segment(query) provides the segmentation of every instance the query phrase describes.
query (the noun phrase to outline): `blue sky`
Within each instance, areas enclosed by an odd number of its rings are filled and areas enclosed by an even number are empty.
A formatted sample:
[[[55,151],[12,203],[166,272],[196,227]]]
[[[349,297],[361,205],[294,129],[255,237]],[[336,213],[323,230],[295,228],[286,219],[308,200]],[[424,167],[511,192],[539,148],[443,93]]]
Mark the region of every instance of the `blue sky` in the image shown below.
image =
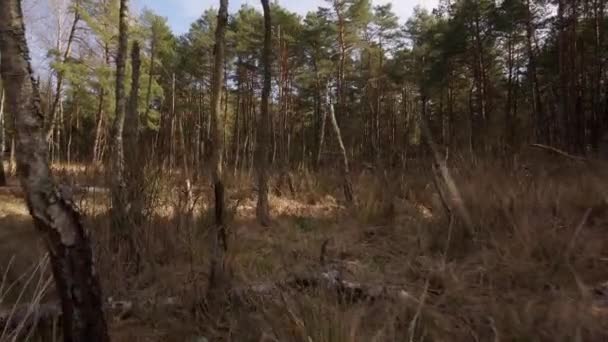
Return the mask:
[[[180,34],[186,32],[194,20],[198,18],[206,8],[217,6],[218,0],[135,0],[135,4],[138,9],[145,7],[152,9],[158,14],[167,18],[174,32]],[[411,13],[414,7],[418,5],[431,9],[437,4],[437,0],[373,0],[374,4],[388,3],[392,3],[395,11],[404,22]],[[325,6],[327,2],[323,0],[279,0],[280,5],[292,11],[302,14],[315,9],[321,5]],[[253,6],[260,7],[258,0],[230,0],[230,11],[234,12],[243,4],[248,4]]]

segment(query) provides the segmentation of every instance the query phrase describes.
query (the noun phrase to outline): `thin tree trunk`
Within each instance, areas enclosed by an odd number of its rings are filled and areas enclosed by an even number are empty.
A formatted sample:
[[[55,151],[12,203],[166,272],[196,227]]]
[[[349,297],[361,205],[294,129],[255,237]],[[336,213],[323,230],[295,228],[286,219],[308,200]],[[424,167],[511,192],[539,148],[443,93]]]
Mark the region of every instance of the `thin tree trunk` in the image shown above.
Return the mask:
[[[317,169],[320,167],[325,136],[327,114],[327,110],[321,110],[321,124],[319,130],[319,137],[317,153],[315,163]]]
[[[154,69],[156,50],[156,45],[157,41],[156,32],[154,25],[153,24],[152,31],[153,29],[152,36],[150,56],[150,66],[148,76],[148,81],[146,95],[146,103],[145,101],[146,108],[144,118],[148,119],[150,110],[150,103],[151,99],[152,85]]]
[[[4,168],[4,155],[5,148],[4,125],[4,106],[5,92],[3,88],[0,91],[0,187],[7,185],[6,176]]]
[[[9,166],[8,171],[9,169],[9,174],[14,174],[15,172],[16,165],[15,148],[16,143],[15,142],[15,136],[14,133],[11,139],[10,155],[9,160]]]
[[[80,105],[78,99],[76,99],[74,105],[75,107],[74,114],[70,116],[70,121],[69,119],[67,134],[68,134],[66,146],[66,158],[68,166],[70,166],[72,161],[72,147],[73,137],[74,123],[76,126],[76,130],[78,130],[78,123],[80,111]],[[73,119],[75,123],[72,122]]]
[[[533,42],[535,38],[535,33],[532,10],[530,0],[526,0],[526,49],[528,56],[528,75],[531,81],[530,86],[532,97],[533,123],[536,139],[539,143],[547,142],[549,137],[548,130],[548,122],[546,122],[542,102],[537,74],[536,61],[536,54],[533,46]]]
[[[351,182],[350,175],[350,171],[347,153],[341,134],[339,126],[336,117],[335,113],[334,104],[331,102],[329,86],[328,88],[327,95],[327,103],[329,111],[330,120],[341,152],[342,158],[343,186],[344,195],[346,200],[348,204],[354,204],[354,195]]]
[[[104,108],[103,110],[105,95],[105,90],[100,86],[100,91],[98,108],[97,113],[97,119],[95,131],[95,137],[93,151],[93,163],[99,163],[101,162],[102,134],[103,136]]]
[[[8,110],[15,116],[15,126],[17,134],[17,157],[19,177],[26,196],[26,202],[37,229],[44,238],[49,253],[57,291],[61,300],[62,307],[63,339],[67,342],[102,342],[109,341],[106,322],[102,308],[102,294],[98,279],[93,266],[93,260],[89,237],[84,228],[78,212],[71,201],[65,198],[54,182],[49,165],[38,86],[33,80],[29,52],[26,41],[21,4],[19,0],[2,0],[0,4],[0,36],[1,72],[3,82],[7,87]]]
[[[507,39],[507,95],[505,113],[505,123],[504,121],[505,129],[505,151],[511,151],[513,148],[514,139],[513,134],[514,131],[513,126],[514,125],[513,120],[512,110],[513,106],[513,90],[514,68],[514,57],[512,36],[510,35]]]
[[[233,152],[234,172],[235,178],[238,171],[239,164],[240,146],[240,131],[241,133],[240,124],[241,109],[245,107],[242,103],[242,99],[241,93],[243,92],[242,79],[242,72],[240,71],[241,65],[240,56],[237,62],[237,93],[236,106],[234,120],[233,133],[232,137],[233,141],[233,146],[232,148]]]
[[[128,44],[128,0],[120,0],[119,25],[119,42],[116,60],[116,87],[115,91],[116,109],[113,127],[113,149],[111,173],[112,171],[112,182],[111,190],[112,196],[112,208],[111,212],[112,220],[112,227],[116,230],[115,234],[119,233],[124,235],[124,231],[127,227],[127,212],[126,208],[129,206],[125,180],[124,149],[123,139],[126,110],[125,83],[126,64]]]
[[[225,254],[227,250],[227,237],[225,217],[224,188],[222,164],[223,149],[221,132],[222,126],[220,121],[222,88],[223,82],[223,70],[225,55],[225,32],[228,19],[228,0],[220,0],[215,37],[213,76],[211,95],[211,139],[212,147],[210,163],[214,186],[215,204],[215,221],[211,261],[211,268],[209,278],[208,299],[219,303],[224,298],[230,285],[230,281],[225,262]]]
[[[312,164],[315,170],[318,170],[319,167],[322,149],[322,145],[324,138],[324,124],[325,112],[322,108],[322,97],[321,84],[318,67],[316,60],[317,59],[313,59],[313,66],[315,74],[315,83],[314,106],[315,117],[314,124],[314,132],[313,136],[315,137],[316,150]]]
[[[346,22],[342,10],[340,1],[334,0],[333,3],[333,7],[337,17],[338,35],[339,57],[337,75],[337,85],[336,90],[337,104],[339,114],[343,115],[342,111],[344,103],[343,103],[345,72],[346,57],[347,53],[346,40]]]
[[[269,138],[268,129],[270,113],[269,112],[269,99],[271,87],[272,39],[271,35],[272,29],[272,24],[270,8],[268,0],[261,0],[264,14],[264,46],[263,55],[264,75],[261,104],[261,113],[259,123],[257,129],[257,156],[256,160],[257,164],[258,180],[258,198],[256,212],[259,223],[264,226],[270,226],[270,216],[268,198],[268,180],[267,169],[269,145]]]
[[[57,80],[55,92],[55,96],[52,103],[48,117],[48,120],[46,128],[46,139],[48,143],[53,135],[53,130],[56,126],[56,115],[59,104],[61,100],[62,91],[64,76],[63,72],[57,72]],[[61,62],[65,63],[70,56],[77,26],[80,19],[79,6],[79,2],[75,0],[74,13],[74,17],[68,38],[66,49]]]

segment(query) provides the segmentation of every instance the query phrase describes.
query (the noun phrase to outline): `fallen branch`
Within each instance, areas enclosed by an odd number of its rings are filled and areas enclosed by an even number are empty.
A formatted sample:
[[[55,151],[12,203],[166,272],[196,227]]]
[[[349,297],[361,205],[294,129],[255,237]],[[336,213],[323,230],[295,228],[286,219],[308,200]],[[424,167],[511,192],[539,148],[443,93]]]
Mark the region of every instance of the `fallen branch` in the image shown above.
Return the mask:
[[[421,119],[421,125],[422,131],[428,145],[431,150],[434,161],[432,168],[433,172],[433,180],[437,188],[439,195],[449,217],[452,213],[453,208],[464,223],[470,235],[473,236],[475,231],[473,222],[469,211],[466,207],[461,193],[454,179],[451,174],[447,165],[447,156],[443,158],[434,140],[431,132],[425,119]],[[443,191],[439,181],[440,179],[445,187],[445,191]]]
[[[529,146],[536,148],[548,151],[569,159],[580,162],[588,162],[591,161],[587,158],[570,154],[564,151],[554,147],[546,145],[540,144],[532,144]]]
[[[346,302],[353,303],[362,301],[389,300],[403,301],[412,300],[418,302],[412,295],[402,287],[382,284],[368,284],[351,281],[344,279],[339,271],[335,270],[330,270],[317,275],[293,276],[284,281],[272,283],[272,282],[256,284],[233,289],[232,294],[234,299],[244,299],[251,295],[264,296],[271,296],[286,289],[290,289],[300,291],[323,289],[333,292],[342,300]]]

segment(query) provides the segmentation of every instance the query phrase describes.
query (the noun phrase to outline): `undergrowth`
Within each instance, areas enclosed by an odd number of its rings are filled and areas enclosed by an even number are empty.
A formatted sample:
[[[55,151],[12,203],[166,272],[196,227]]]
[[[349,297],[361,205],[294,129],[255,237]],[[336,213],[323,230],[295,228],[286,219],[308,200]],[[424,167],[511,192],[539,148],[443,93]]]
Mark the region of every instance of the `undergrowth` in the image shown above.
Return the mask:
[[[347,280],[364,284],[382,284],[402,288],[408,299],[391,298],[353,302],[345,301],[329,289],[295,289],[281,286],[270,296],[254,295],[223,308],[221,317],[209,317],[196,309],[204,299],[209,261],[207,235],[212,222],[207,202],[212,191],[204,181],[194,186],[195,207],[187,208],[179,173],[171,177],[150,171],[151,196],[147,199],[156,210],[147,212],[141,225],[129,228],[136,238],[135,248],[140,261],[135,265],[132,249],[112,247],[106,214],[107,195],[83,195],[81,201],[94,237],[99,271],[106,296],[138,302],[156,302],[176,297],[182,305],[170,310],[154,305],[130,313],[127,317],[109,317],[114,341],[152,340],[167,341],[199,340],[335,342],[356,341],[608,341],[606,314],[597,287],[608,279],[605,230],[608,223],[607,181],[595,171],[571,163],[550,161],[543,165],[552,172],[535,172],[525,165],[459,164],[449,166],[472,222],[470,227],[455,210],[447,213],[426,166],[422,165],[403,172],[367,170],[357,173],[353,180],[357,201],[355,208],[342,204],[339,174],[293,171],[290,188],[278,175],[271,183],[272,227],[264,228],[255,223],[255,192],[252,179],[245,174],[229,175],[230,236],[228,262],[237,286],[259,283],[274,283],[301,274],[313,274],[329,268],[339,270]]]

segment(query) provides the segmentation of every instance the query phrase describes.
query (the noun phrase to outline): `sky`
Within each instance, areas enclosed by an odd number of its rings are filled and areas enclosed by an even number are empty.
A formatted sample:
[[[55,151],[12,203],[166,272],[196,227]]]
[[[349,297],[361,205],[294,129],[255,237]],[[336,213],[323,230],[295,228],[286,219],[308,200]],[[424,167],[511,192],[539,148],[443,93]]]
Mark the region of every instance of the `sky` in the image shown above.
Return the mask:
[[[156,13],[167,18],[170,25],[176,34],[185,33],[189,28],[191,23],[195,20],[202,14],[204,10],[210,7],[217,7],[218,0],[135,0],[135,6],[139,9],[146,7],[151,9]],[[410,16],[414,7],[421,6],[430,9],[437,5],[437,0],[373,0],[373,4],[379,4],[392,3],[395,12],[400,18],[403,23]],[[309,11],[315,10],[320,6],[326,6],[327,2],[323,0],[278,0],[280,5],[290,10],[303,15]],[[257,7],[261,7],[259,0],[230,0],[230,12],[235,12],[242,4],[248,4]]]

